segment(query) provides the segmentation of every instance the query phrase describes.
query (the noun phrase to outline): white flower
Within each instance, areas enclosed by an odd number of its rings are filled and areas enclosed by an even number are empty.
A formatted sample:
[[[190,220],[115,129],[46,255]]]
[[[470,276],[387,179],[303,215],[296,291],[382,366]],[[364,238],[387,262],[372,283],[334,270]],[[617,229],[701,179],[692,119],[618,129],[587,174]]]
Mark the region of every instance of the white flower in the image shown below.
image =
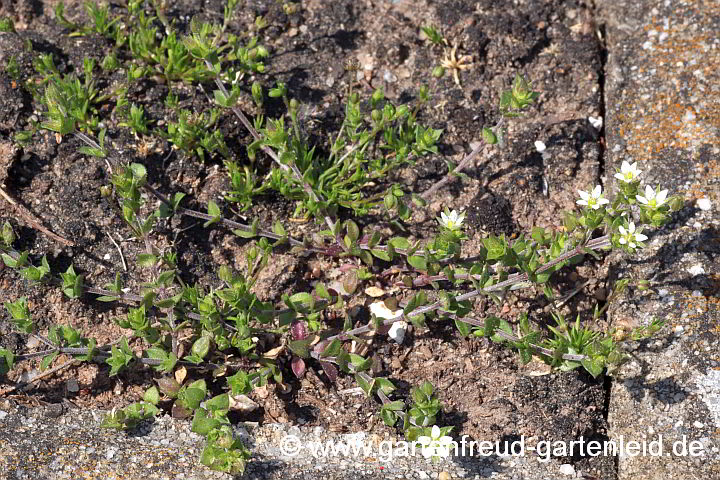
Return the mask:
[[[627,161],[623,161],[621,167],[620,172],[616,173],[613,177],[624,182],[629,183],[633,181],[642,171],[637,169],[637,162],[631,164]]]
[[[446,208],[445,212],[441,212],[441,218],[438,219],[439,223],[446,228],[453,231],[460,229],[464,220],[465,216],[464,212],[459,213],[453,209],[450,213]]]
[[[645,190],[645,196],[637,195],[636,197],[637,201],[641,203],[649,206],[655,208],[660,206],[664,204],[667,198],[668,190],[666,189],[658,192],[648,185],[646,185]]]
[[[610,203],[608,202],[610,201],[602,197],[602,189],[600,185],[597,185],[591,192],[587,192],[579,190],[577,191],[582,199],[575,202],[579,205],[587,206],[595,210],[599,209],[602,205]]]
[[[600,130],[602,128],[603,122],[603,118],[600,116],[596,117],[590,116],[589,115],[588,120],[591,124],[596,130]]]
[[[402,309],[392,310],[387,307],[383,301],[377,301],[370,304],[369,309],[372,314],[381,319],[388,319],[395,318],[404,312]],[[402,344],[404,340],[406,332],[408,328],[408,323],[401,320],[393,323],[388,332],[389,337],[397,343]]]
[[[638,245],[634,242],[641,242],[649,238],[640,232],[636,232],[636,228],[634,222],[630,222],[626,230],[623,225],[619,227],[619,231],[622,237],[618,240],[620,244],[625,245],[627,244],[630,249],[635,249]]]
[[[438,457],[447,457],[450,453],[450,446],[452,442],[452,438],[449,436],[441,436],[441,429],[436,425],[434,425],[431,430],[431,436],[421,436],[416,440],[422,445],[422,454],[425,458]]]

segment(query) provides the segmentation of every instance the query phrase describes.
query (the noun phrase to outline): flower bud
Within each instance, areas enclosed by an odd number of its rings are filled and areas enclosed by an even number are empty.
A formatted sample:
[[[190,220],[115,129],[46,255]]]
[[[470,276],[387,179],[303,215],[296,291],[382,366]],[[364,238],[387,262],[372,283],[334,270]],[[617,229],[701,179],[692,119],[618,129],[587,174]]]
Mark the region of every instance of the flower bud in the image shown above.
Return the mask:
[[[443,77],[445,73],[445,69],[441,66],[436,66],[432,71],[432,75],[436,78],[441,78]]]

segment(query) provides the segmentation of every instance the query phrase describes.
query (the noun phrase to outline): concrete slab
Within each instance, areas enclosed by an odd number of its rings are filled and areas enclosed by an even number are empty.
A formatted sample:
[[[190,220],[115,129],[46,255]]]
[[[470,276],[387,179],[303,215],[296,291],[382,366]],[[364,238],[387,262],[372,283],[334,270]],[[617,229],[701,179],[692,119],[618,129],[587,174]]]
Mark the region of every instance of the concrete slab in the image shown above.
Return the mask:
[[[668,1],[663,2],[603,1],[597,4],[606,26],[608,56],[605,81],[607,144],[605,182],[613,182],[612,176],[623,160],[638,163],[644,182],[654,187],[659,185],[687,198],[686,207],[677,214],[673,223],[650,237],[647,249],[630,262],[615,256],[611,270],[616,278],[650,279],[652,289],[646,292],[633,290],[608,310],[613,324],[647,324],[654,316],[666,320],[668,325],[660,336],[639,344],[631,353],[632,359],[617,372],[611,390],[609,413],[610,437],[641,442],[662,441],[663,451],[618,456],[618,479],[670,479],[720,478],[720,343],[717,336],[720,317],[720,133],[720,2]],[[686,447],[695,446],[694,455]]]

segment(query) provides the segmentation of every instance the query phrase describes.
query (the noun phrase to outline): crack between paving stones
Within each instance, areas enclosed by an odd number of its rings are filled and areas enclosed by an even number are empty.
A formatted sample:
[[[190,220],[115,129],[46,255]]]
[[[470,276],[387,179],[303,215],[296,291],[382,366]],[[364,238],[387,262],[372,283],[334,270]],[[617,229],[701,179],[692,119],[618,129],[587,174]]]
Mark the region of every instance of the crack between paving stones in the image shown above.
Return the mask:
[[[608,148],[606,134],[607,119],[606,116],[606,73],[608,57],[608,48],[607,30],[603,20],[599,14],[599,8],[595,0],[593,1],[591,10],[593,21],[599,34],[597,39],[600,62],[600,66],[598,78],[599,100],[599,115],[604,120],[600,131],[598,144],[599,152],[597,180],[599,184],[606,173],[611,167],[606,163],[609,161],[607,153]],[[603,416],[607,424],[609,416],[610,403],[613,379],[606,375],[603,382],[604,393]],[[617,455],[613,459],[615,478],[618,478],[619,468],[619,459]],[[604,190],[607,190],[608,185],[604,185]]]

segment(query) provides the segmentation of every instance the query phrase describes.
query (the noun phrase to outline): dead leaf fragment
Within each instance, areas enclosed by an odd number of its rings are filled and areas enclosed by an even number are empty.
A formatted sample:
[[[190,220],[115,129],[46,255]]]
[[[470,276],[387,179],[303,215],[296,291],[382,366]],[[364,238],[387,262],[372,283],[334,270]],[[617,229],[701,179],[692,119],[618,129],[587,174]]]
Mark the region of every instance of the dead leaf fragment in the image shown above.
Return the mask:
[[[376,298],[380,297],[384,295],[385,295],[385,291],[383,289],[373,286],[369,287],[365,289],[365,294],[371,297]]]

